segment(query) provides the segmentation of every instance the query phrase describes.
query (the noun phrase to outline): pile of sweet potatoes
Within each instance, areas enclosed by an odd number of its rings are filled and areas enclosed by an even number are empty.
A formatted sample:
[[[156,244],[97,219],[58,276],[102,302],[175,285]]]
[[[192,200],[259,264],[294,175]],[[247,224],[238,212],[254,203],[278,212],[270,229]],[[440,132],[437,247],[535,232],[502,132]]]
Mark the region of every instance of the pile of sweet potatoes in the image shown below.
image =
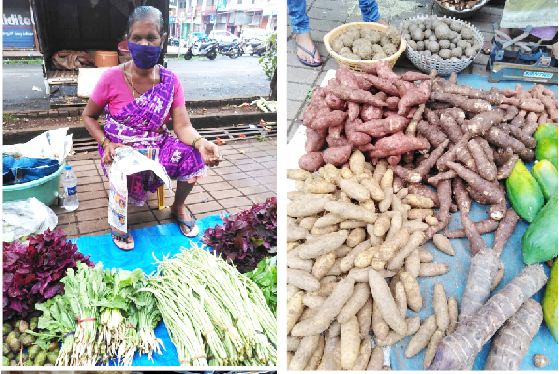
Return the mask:
[[[380,160],[374,167],[358,149],[351,154],[347,166],[340,168],[328,163],[313,174],[301,169],[288,170],[288,178],[296,181],[297,190],[289,192],[287,239],[287,281],[288,285],[287,330],[288,366],[290,370],[381,370],[383,366],[383,349],[399,342],[407,336],[412,337],[406,348],[406,357],[412,357],[427,348],[423,367],[429,367],[441,338],[453,332],[457,325],[458,305],[454,298],[448,298],[442,284],[435,285],[432,302],[434,313],[422,321],[418,316],[409,317],[408,309],[418,313],[425,304],[418,283],[418,278],[442,275],[449,270],[446,263],[433,263],[433,253],[421,246],[430,227],[438,224],[431,199],[410,192],[406,189],[394,185],[394,175],[386,160]],[[450,240],[439,234],[434,241],[438,249],[450,256],[455,255]]]
[[[430,145],[427,139],[403,132],[410,126],[414,126],[420,116],[418,108],[427,102],[431,94],[431,76],[419,73],[409,72],[401,76],[394,73],[387,62],[379,62],[362,73],[353,72],[343,66],[336,71],[336,78],[329,81],[326,87],[318,87],[314,90],[311,101],[303,116],[303,123],[307,128],[306,154],[299,160],[300,169],[315,171],[327,163],[340,166],[346,163],[354,149],[368,153],[371,159],[387,158],[390,164],[397,164],[403,154],[420,150],[428,150]]]

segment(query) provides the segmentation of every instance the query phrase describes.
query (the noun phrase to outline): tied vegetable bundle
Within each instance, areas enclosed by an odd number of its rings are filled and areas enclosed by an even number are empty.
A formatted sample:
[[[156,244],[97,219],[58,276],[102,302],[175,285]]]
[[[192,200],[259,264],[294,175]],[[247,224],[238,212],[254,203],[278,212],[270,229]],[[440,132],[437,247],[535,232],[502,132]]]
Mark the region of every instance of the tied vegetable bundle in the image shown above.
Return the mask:
[[[157,275],[150,278],[148,288],[156,297],[158,306],[173,342],[177,348],[180,364],[188,366],[207,366],[274,365],[276,361],[276,319],[266,304],[266,300],[257,285],[220,258],[198,247],[193,247],[170,259],[165,259],[160,263]]]
[[[135,353],[146,354],[150,357],[154,352],[161,353],[162,342],[155,335],[153,330],[161,318],[152,295],[143,289],[147,284],[147,280],[140,268],[133,271],[121,270],[106,270],[101,263],[90,269],[84,263],[79,263],[76,270],[70,268],[62,281],[64,288],[64,293],[36,306],[37,310],[44,312],[38,323],[39,330],[37,344],[44,347],[52,339],[62,343],[56,364],[64,366],[91,366],[108,363],[113,360],[120,365],[131,365]]]

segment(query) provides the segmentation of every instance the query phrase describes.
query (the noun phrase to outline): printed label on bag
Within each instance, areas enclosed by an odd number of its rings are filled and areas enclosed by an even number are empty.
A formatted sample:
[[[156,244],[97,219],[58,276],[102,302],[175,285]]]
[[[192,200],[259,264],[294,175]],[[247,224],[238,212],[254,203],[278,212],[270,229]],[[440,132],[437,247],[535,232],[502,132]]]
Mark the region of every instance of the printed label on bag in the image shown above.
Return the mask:
[[[66,192],[67,196],[71,196],[76,194],[77,192],[77,187],[75,186],[73,187],[66,187]]]

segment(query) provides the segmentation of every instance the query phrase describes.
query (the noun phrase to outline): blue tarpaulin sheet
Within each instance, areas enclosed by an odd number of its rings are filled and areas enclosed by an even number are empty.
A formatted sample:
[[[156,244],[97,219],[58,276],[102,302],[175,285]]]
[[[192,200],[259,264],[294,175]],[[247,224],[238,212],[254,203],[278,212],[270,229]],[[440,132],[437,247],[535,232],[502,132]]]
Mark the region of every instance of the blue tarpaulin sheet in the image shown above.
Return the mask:
[[[160,260],[165,256],[169,257],[178,253],[181,247],[189,248],[194,244],[203,245],[201,238],[206,229],[223,223],[220,215],[213,215],[198,220],[197,225],[199,226],[201,235],[195,238],[188,238],[182,235],[177,224],[169,224],[131,230],[135,243],[134,251],[126,252],[117,249],[113,242],[110,234],[94,236],[84,236],[77,239],[76,243],[80,252],[91,257],[94,263],[102,262],[105,268],[115,268],[131,270],[138,268],[149,274],[157,269],[156,259]],[[147,355],[136,355],[133,362],[133,366],[179,366],[178,354],[174,345],[171,341],[164,323],[160,322],[155,330],[156,336],[162,340],[165,348],[161,355],[155,355],[152,361],[148,360]]]
[[[443,284],[448,297],[453,297],[460,301],[466,284],[470,261],[469,247],[467,239],[452,239],[452,243],[456,251],[456,255],[452,257],[438,251],[430,241],[426,246],[428,250],[435,256],[433,262],[445,263],[449,264],[449,271],[445,275],[431,278],[420,278],[419,282],[424,301],[423,308],[419,313],[421,321],[433,313],[431,299],[435,283]],[[492,295],[513,279],[525,266],[522,261],[521,246],[521,237],[529,225],[521,219],[512,236],[509,240],[501,256],[505,271],[504,277]],[[532,356],[538,353],[547,355],[551,363],[543,369],[552,370],[558,370],[558,345],[543,322],[539,331],[532,343],[520,366],[521,370],[539,370],[533,365]],[[422,370],[425,350],[411,359],[405,358],[404,353],[410,339],[409,336],[393,346],[390,353],[391,367],[395,370]],[[496,87],[500,89],[513,88],[518,82],[507,82],[491,83],[487,82],[486,77],[466,74],[460,74],[457,81],[461,84],[466,84],[476,88],[485,89]],[[470,215],[473,221],[478,221],[488,217],[487,207],[474,203]],[[490,349],[489,341],[477,357],[474,366],[475,371],[483,369],[485,361]],[[454,213],[451,219],[450,229],[461,228],[459,213]],[[494,233],[482,235],[489,247],[493,245]],[[520,82],[525,90],[532,87],[533,83]],[[543,290],[534,296],[535,300],[540,301],[543,295]],[[548,86],[552,89],[557,93],[557,86]],[[408,316],[418,315],[408,310]],[[545,264],[546,272],[549,276],[549,268]]]

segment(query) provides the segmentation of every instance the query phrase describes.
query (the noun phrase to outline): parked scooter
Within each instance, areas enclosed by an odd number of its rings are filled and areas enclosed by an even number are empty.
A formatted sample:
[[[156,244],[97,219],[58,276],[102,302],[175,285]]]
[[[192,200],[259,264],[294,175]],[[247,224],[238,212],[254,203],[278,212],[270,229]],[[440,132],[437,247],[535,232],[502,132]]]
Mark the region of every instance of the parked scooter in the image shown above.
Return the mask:
[[[265,42],[261,40],[257,39],[252,39],[246,42],[247,48],[247,49],[250,48],[250,55],[252,56],[256,55],[260,57],[265,53],[267,47]]]
[[[229,57],[234,59],[242,55],[243,53],[242,47],[240,45],[238,41],[234,40],[235,41],[225,42],[226,41],[219,42],[218,47],[218,52],[223,55],[225,55]]]
[[[185,60],[190,60],[194,56],[205,56],[210,60],[214,60],[217,56],[218,49],[218,45],[217,41],[210,39],[203,40],[198,40],[191,45],[187,50],[184,56]]]

